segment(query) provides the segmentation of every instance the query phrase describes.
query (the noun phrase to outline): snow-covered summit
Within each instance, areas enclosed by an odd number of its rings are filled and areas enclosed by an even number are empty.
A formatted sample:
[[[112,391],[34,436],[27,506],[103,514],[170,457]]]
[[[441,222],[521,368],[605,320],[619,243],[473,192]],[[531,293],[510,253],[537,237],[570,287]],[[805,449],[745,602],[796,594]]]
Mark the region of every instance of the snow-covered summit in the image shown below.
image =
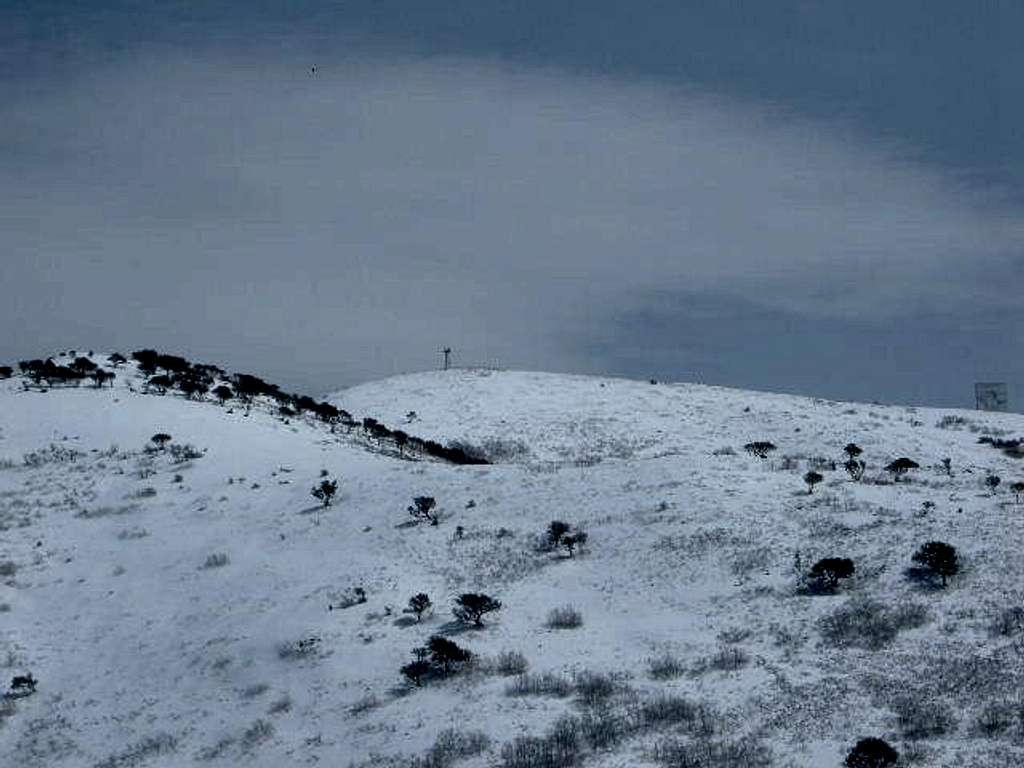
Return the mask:
[[[515,762],[559,727],[577,730],[570,766],[669,766],[682,755],[748,755],[719,765],[838,766],[856,740],[874,734],[931,764],[1017,765],[1024,755],[1013,707],[1024,679],[1015,609],[1022,605],[1024,514],[1010,486],[1024,479],[1024,463],[990,443],[1024,436],[1024,416],[843,403],[701,386],[522,372],[458,370],[407,375],[342,390],[328,399],[355,418],[348,425],[281,410],[270,397],[246,403],[149,388],[134,363],[126,362],[110,386],[36,387],[18,375],[0,382],[0,659],[9,677],[33,673],[37,692],[0,703],[0,766],[383,765],[433,753],[434,766],[526,768],[543,762]],[[366,416],[429,441],[462,443],[491,457],[491,465],[459,466],[401,450],[358,426]],[[431,636],[440,634],[475,653],[476,664],[415,686],[398,671]],[[933,539],[955,545],[962,567],[943,590],[906,575],[919,545]],[[834,594],[808,595],[799,576],[826,556],[851,557],[857,570]],[[463,592],[485,592],[503,603],[478,629],[453,620],[451,602]],[[550,521],[562,520],[589,538],[575,554],[542,545]],[[416,495],[436,498],[440,524],[416,523],[407,511]],[[864,477],[856,482],[841,467],[850,441],[863,448]],[[325,509],[309,494],[324,476],[339,480],[338,498]],[[426,593],[435,607],[418,622],[402,610],[414,594]],[[921,465],[896,483],[883,467],[902,455]],[[930,712],[951,715],[923,735],[910,728]],[[778,446],[765,460],[743,450],[753,440]],[[811,469],[825,476],[811,493],[802,478]],[[157,432],[172,436],[164,449],[150,442]],[[687,717],[701,708],[704,731]]]

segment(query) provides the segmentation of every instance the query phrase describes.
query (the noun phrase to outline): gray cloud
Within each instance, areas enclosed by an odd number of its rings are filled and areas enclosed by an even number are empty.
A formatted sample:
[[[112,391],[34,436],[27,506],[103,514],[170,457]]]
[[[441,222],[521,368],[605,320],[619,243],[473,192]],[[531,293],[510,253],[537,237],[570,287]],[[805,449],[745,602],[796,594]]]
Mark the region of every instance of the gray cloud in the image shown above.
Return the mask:
[[[873,144],[841,126],[797,118],[774,105],[729,101],[691,90],[460,60],[339,58],[321,63],[315,76],[295,52],[230,54],[151,47],[0,107],[0,203],[4,212],[1,323],[17,332],[0,344],[0,358],[40,353],[40,347],[159,345],[270,374],[287,384],[312,390],[434,364],[438,347],[451,343],[464,361],[554,369],[601,369],[600,345],[578,343],[581,338],[619,338],[623,316],[634,316],[651,290],[714,295],[768,312],[831,322],[890,322],[931,314],[1013,310],[1023,265],[1024,211],[910,160],[899,146]]]

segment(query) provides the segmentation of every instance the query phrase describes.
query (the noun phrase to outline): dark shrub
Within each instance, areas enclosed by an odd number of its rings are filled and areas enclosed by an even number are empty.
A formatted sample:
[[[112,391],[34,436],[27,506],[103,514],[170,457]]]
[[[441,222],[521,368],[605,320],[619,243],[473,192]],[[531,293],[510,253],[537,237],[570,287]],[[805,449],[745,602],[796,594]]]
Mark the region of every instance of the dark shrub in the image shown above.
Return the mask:
[[[766,441],[754,441],[744,445],[744,450],[752,455],[762,459],[767,458],[770,452],[774,451],[778,448],[773,443]]]
[[[820,560],[812,566],[809,574],[811,581],[811,587],[813,591],[822,592],[833,592],[838,585],[838,580],[851,577],[855,570],[853,561],[847,558],[836,558],[832,557]]]
[[[152,349],[138,350],[132,353],[132,357],[138,364],[140,370],[144,373],[150,374],[155,372],[157,367],[157,360],[159,357],[159,353]]]
[[[173,382],[169,376],[161,374],[150,378],[147,382],[147,385],[155,389],[163,395],[167,390],[173,386]]]
[[[577,531],[569,535],[563,536],[561,541],[562,545],[567,551],[570,558],[573,557],[573,553],[577,546],[580,546],[586,543],[588,539],[588,534],[583,531]]]
[[[439,522],[438,514],[435,509],[436,505],[436,501],[433,497],[422,496],[413,498],[413,506],[406,507],[409,514],[416,519],[429,521],[431,525],[436,526]]]
[[[222,384],[214,388],[212,392],[222,404],[233,397],[234,393],[227,385]]]
[[[804,482],[808,485],[808,493],[811,494],[815,485],[823,481],[824,477],[819,472],[813,471],[808,471],[803,477]]]
[[[549,524],[547,531],[548,542],[553,546],[559,546],[563,536],[569,533],[571,527],[566,523],[559,520],[552,520]]]
[[[96,364],[86,357],[78,357],[68,365],[69,368],[79,374],[86,375],[90,373],[98,367]]]
[[[958,557],[954,547],[943,542],[931,541],[921,546],[917,552],[912,556],[912,560],[925,568],[934,576],[939,576],[942,582],[942,586],[946,586],[948,577],[956,574],[959,569]]]
[[[176,387],[189,399],[201,400],[208,390],[207,385],[195,378],[190,376],[176,376],[173,381]]]
[[[113,380],[117,377],[114,373],[97,368],[90,375],[97,388],[101,388],[105,382],[110,381],[113,387]]]
[[[893,461],[885,467],[885,470],[893,475],[894,482],[898,482],[899,478],[905,474],[910,470],[919,468],[919,465],[914,461],[904,456]]]
[[[992,493],[995,493],[996,489],[997,489],[1001,482],[1001,478],[998,476],[993,474],[989,474],[985,479],[985,483]]]
[[[453,613],[457,619],[466,623],[472,623],[478,627],[483,626],[482,617],[488,613],[499,610],[502,606],[501,602],[485,594],[473,593],[464,593],[457,598]]]
[[[861,448],[855,444],[851,442],[846,445],[843,450],[849,459],[857,459],[863,452]]]
[[[421,686],[421,679],[432,671],[432,667],[430,663],[424,659],[417,659],[401,667],[400,670],[401,674],[411,681],[417,686]]]
[[[871,737],[859,740],[849,754],[844,762],[845,768],[884,768],[895,764],[899,757],[898,752],[882,739]]]
[[[1015,494],[1015,502],[1019,504],[1021,499],[1021,496],[1024,495],[1024,482],[1019,481],[1013,483],[1010,487],[1011,491]]]
[[[179,356],[164,354],[159,354],[156,358],[155,363],[156,367],[160,368],[170,373],[184,373],[190,370],[191,364],[184,358]]]
[[[321,402],[316,404],[313,410],[318,419],[326,423],[334,423],[340,419],[340,411],[334,406],[326,402]]]
[[[171,435],[164,433],[156,433],[151,438],[151,442],[160,449],[164,449],[166,446],[172,439]]]
[[[417,622],[421,621],[422,614],[429,610],[432,605],[431,601],[428,595],[424,593],[418,593],[409,599],[406,612],[415,614]]]
[[[430,636],[427,646],[432,663],[447,674],[453,665],[469,661],[472,657],[471,652],[459,646],[452,641],[438,635]]]
[[[324,508],[329,506],[338,489],[338,484],[337,480],[324,479],[316,486],[311,490],[311,495],[320,500]]]
[[[572,557],[575,549],[579,546],[585,544],[588,538],[585,532],[578,530],[573,530],[569,524],[559,520],[553,520],[549,525],[546,532],[547,542],[551,547],[561,546],[565,548],[569,556]]]
[[[405,432],[401,430],[394,430],[392,436],[400,454],[403,453],[404,449],[407,444],[410,436]]]

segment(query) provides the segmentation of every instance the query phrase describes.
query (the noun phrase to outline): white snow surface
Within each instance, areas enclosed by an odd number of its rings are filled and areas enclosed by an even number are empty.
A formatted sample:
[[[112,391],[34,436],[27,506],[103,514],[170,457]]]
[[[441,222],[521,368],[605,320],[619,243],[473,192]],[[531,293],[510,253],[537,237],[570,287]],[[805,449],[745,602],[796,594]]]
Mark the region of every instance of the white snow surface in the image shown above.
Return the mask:
[[[393,765],[426,753],[445,729],[486,734],[490,748],[450,763],[468,768],[503,765],[502,747],[520,736],[542,736],[560,716],[586,714],[579,696],[511,696],[492,662],[503,651],[522,652],[532,674],[553,673],[571,681],[588,672],[616,675],[619,687],[604,711],[622,712],[664,693],[703,703],[719,714],[717,741],[754,737],[770,749],[772,766],[838,766],[856,740],[878,735],[928,765],[1024,765],[1024,729],[981,736],[974,725],[985,706],[1018,703],[1024,675],[1024,632],[993,633],[994,616],[1024,604],[1024,510],[1008,487],[1024,477],[1024,462],[978,442],[979,436],[1024,437],[1022,415],[842,403],[713,387],[524,372],[457,370],[407,375],[342,390],[329,398],[338,406],[422,438],[475,445],[496,459],[490,466],[456,466],[381,449],[361,432],[278,415],[269,403],[221,405],[144,392],[130,363],[111,388],[26,389],[20,376],[0,383],[0,675],[34,674],[39,690],[0,708],[0,766]],[[924,607],[928,619],[877,650],[835,645],[820,632],[821,617],[863,597]],[[398,672],[416,647],[441,632],[475,653],[476,666],[414,688]],[[656,766],[654,745],[688,735],[668,725],[632,733],[610,748],[580,747],[581,766]],[[926,589],[904,575],[917,546],[934,538],[957,546],[962,568],[945,589]],[[827,555],[852,557],[857,573],[833,595],[801,595],[794,563],[797,552],[804,567]],[[900,694],[952,711],[956,725],[921,740],[907,738],[891,706]],[[460,627],[450,614],[455,595],[486,591],[504,604],[478,629]],[[588,532],[588,544],[572,558],[537,547],[547,524],[556,518]],[[167,451],[143,451],[158,431],[205,451],[201,458],[177,464]],[[440,525],[415,524],[405,510],[419,494],[437,498]],[[842,470],[842,447],[852,441],[864,448],[867,476],[856,483]],[[324,469],[340,483],[339,497],[320,514],[310,494]],[[548,611],[571,603],[583,617],[578,629],[548,629]],[[899,455],[914,458],[922,467],[895,485],[881,469]],[[430,595],[435,609],[418,624],[401,610],[418,591]],[[727,648],[738,648],[744,662],[734,670],[709,669],[708,660]],[[652,678],[649,662],[667,653],[680,661],[680,675]],[[766,461],[745,453],[743,445],[768,439],[779,447]],[[819,456],[825,480],[810,494],[801,478]],[[313,652],[293,658],[280,649],[317,637]],[[993,472],[1004,480],[994,493],[982,481]],[[359,587],[367,602],[342,607]],[[211,555],[226,555],[224,564],[205,566]],[[963,420],[940,428],[944,416]]]

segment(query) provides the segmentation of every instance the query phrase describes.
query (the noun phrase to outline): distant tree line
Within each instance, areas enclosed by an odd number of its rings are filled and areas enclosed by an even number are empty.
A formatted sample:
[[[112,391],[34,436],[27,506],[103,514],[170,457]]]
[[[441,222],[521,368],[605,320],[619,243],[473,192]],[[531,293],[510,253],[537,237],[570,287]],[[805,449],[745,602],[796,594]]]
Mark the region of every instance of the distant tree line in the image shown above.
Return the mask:
[[[307,413],[325,423],[362,431],[381,446],[387,443],[393,445],[401,455],[412,453],[429,456],[455,464],[466,465],[490,464],[488,459],[467,445],[445,444],[411,435],[400,429],[392,429],[372,418],[354,419],[350,413],[325,401],[318,401],[307,395],[288,393],[252,374],[237,373],[230,376],[218,366],[192,362],[183,357],[147,348],[134,351],[130,357],[137,365],[139,372],[146,376],[145,388],[160,395],[175,390],[189,399],[204,400],[209,394],[225,405],[235,399],[248,406],[259,396],[276,402],[279,414],[285,418]],[[114,380],[116,373],[99,366],[88,357],[77,357],[67,365],[55,363],[53,359],[20,361],[20,372],[39,386],[77,385],[89,378],[98,387]],[[126,364],[129,360],[119,352],[108,356],[107,363],[115,369]],[[10,377],[14,371],[9,367],[0,367],[0,379]]]

